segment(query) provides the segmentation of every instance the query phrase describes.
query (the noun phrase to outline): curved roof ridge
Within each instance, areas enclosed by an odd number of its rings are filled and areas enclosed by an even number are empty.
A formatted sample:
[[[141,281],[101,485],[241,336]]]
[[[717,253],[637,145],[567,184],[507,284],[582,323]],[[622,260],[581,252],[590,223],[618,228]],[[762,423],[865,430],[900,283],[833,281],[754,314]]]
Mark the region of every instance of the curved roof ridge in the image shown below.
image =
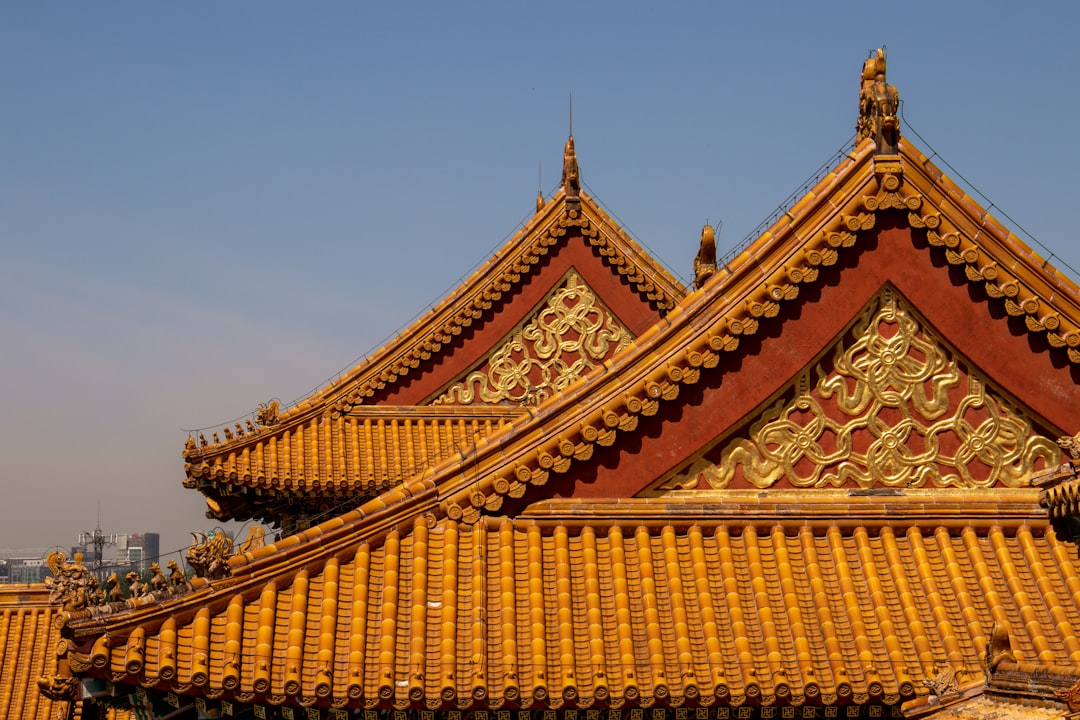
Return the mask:
[[[662,311],[668,310],[686,295],[687,289],[613,220],[588,194],[581,192],[577,200],[568,200],[563,189],[559,190],[519,231],[457,287],[388,342],[338,377],[280,413],[272,425],[262,425],[253,431],[199,448],[189,439],[185,457],[241,449],[268,430],[280,430],[282,425],[300,424],[331,406],[334,412],[341,413],[424,366],[448,343],[476,320],[525,276],[533,272],[541,259],[570,226],[581,228],[590,244],[600,248],[601,259],[626,278],[636,292]]]
[[[301,566],[345,552],[386,531],[430,513],[435,517],[445,514],[454,520],[478,518],[481,510],[497,510],[490,498],[518,492],[554,468],[557,456],[561,462],[586,452],[578,447],[622,429],[630,430],[628,419],[655,411],[659,401],[675,399],[681,373],[670,370],[699,351],[680,351],[692,336],[703,337],[705,352],[723,351],[764,314],[776,272],[761,265],[777,266],[784,277],[783,262],[795,255],[803,243],[791,234],[792,224],[820,214],[838,188],[853,198],[871,181],[873,144],[867,140],[746,250],[720,271],[701,289],[689,294],[664,318],[635,339],[622,353],[559,393],[511,421],[508,426],[351,511],[256,550],[231,558],[232,578],[208,584],[222,589],[218,597],[232,596],[253,581],[261,588],[271,574],[289,575]],[[102,620],[123,623],[133,610],[125,610]],[[560,449],[569,432],[587,437]],[[206,603],[206,595],[188,596],[193,604]],[[765,298],[748,300],[755,289],[764,291]],[[514,481],[499,473],[511,467]],[[468,474],[460,469],[470,462]],[[622,404],[618,415],[613,406]]]
[[[231,561],[234,576],[223,584],[223,595],[235,593],[236,582],[266,582],[269,574],[287,575],[299,567],[349,551],[393,528],[420,521],[424,515],[474,522],[483,514],[497,512],[506,498],[521,498],[531,485],[544,484],[552,474],[565,472],[573,462],[588,460],[596,444],[610,444],[617,432],[634,432],[639,418],[655,414],[661,402],[677,399],[681,385],[696,383],[703,368],[715,367],[720,353],[736,350],[741,336],[756,334],[761,318],[775,316],[780,303],[796,299],[800,285],[816,282],[819,267],[835,264],[839,253],[855,244],[857,233],[873,228],[879,210],[906,210],[913,227],[929,227],[949,252],[949,263],[983,264],[978,272],[967,272],[968,281],[998,285],[1000,298],[1018,308],[1052,306],[1059,314],[1056,325],[1033,310],[1028,317],[1043,319],[1040,327],[1028,322],[1030,332],[1071,332],[1080,325],[1080,293],[1066,276],[1037,264],[1037,257],[967,196],[915,150],[903,142],[900,156],[876,156],[874,142],[865,139],[830,173],[745,250],[603,366],[519,417],[502,429],[354,510]],[[966,233],[970,228],[953,229],[952,216],[979,226],[971,239]],[[1060,289],[1045,299],[1029,288],[1034,286]],[[1080,362],[1069,335],[1060,342]],[[987,237],[983,247],[973,244],[980,231]],[[998,275],[988,272],[987,261],[999,267]]]
[[[988,259],[997,263],[1000,270],[1015,275],[1011,279],[1031,285],[1030,291],[1042,301],[1066,306],[1070,319],[1080,321],[1080,288],[1070,277],[1059,270],[1014,234],[938,168],[917,148],[905,141],[900,144],[900,156],[920,172],[905,174],[907,178],[939,214],[948,209],[950,224],[941,229],[933,228],[948,249],[950,261],[960,260],[980,274],[979,259]],[[993,281],[1004,287],[1009,281],[1002,282],[998,277],[973,277],[968,272],[970,281]],[[957,225],[957,214],[968,222],[963,226]],[[955,239],[944,237],[951,233],[959,235]],[[1019,297],[1019,292],[1015,295],[1004,294],[1008,297]]]

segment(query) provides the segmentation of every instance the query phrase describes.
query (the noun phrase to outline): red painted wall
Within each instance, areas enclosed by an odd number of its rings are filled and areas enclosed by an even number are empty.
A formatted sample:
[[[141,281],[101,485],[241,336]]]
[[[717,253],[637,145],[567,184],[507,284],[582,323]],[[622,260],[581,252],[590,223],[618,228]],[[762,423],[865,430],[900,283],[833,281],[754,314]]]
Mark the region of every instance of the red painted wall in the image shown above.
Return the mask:
[[[574,268],[603,304],[636,336],[660,319],[659,313],[625,278],[607,265],[597,249],[587,244],[577,229],[568,229],[567,233],[537,264],[538,269],[495,303],[489,311],[440,350],[439,357],[427,372],[405,378],[379,392],[365,404],[417,405],[448,384],[459,379],[505,339],[510,332],[529,315],[570,269]]]
[[[717,369],[703,371],[699,384],[683,387],[678,400],[664,404],[655,418],[643,418],[637,432],[621,436],[612,448],[598,448],[592,462],[575,464],[567,476],[553,479],[548,485],[556,496],[590,498],[630,497],[692,456],[719,436],[740,424],[830,344],[881,287],[891,282],[937,332],[1000,388],[1047,422],[1046,432],[1075,432],[1080,424],[1076,410],[1080,396],[1080,375],[1059,350],[1049,350],[1043,337],[1028,332],[1021,318],[1008,317],[1000,300],[988,299],[981,285],[968,282],[961,268],[947,265],[942,250],[928,246],[923,231],[909,229],[902,215],[881,213],[876,229],[860,234],[856,247],[842,252],[837,265],[824,271],[814,285],[802,288],[798,300],[784,305],[778,317],[762,322],[757,335],[743,339],[737,352],[724,354]]]

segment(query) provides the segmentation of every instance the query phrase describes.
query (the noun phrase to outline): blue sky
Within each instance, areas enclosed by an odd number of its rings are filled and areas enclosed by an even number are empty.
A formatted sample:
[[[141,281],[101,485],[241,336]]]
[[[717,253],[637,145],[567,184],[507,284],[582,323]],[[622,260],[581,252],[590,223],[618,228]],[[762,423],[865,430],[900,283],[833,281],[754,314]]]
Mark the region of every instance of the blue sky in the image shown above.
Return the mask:
[[[904,100],[905,134],[927,153],[910,129],[1064,261],[1080,268],[1080,246],[1072,217],[1076,202],[1078,11],[1073,3],[757,3],[741,9],[720,3],[469,4],[291,3],[7,3],[0,11],[0,311],[0,449],[6,502],[0,505],[0,546],[70,544],[79,530],[92,529],[99,499],[106,532],[161,531],[164,550],[184,546],[187,530],[207,528],[201,495],[181,488],[183,430],[230,421],[272,397],[295,400],[339,373],[439,298],[505,240],[531,212],[539,178],[546,193],[557,183],[571,92],[581,175],[588,188],[675,273],[688,276],[702,222],[722,220],[721,249],[737,243],[853,134],[859,69],[870,48],[888,45],[890,78]]]

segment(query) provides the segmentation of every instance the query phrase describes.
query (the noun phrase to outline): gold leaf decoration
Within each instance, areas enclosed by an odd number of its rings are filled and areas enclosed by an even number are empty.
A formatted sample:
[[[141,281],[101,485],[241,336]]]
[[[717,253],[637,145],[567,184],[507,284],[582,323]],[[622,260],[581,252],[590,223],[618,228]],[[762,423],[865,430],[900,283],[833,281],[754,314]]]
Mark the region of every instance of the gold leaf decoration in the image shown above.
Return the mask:
[[[529,322],[514,331],[504,344],[489,356],[484,366],[448,387],[431,404],[516,403],[538,403],[569,385],[630,343],[634,337],[611,312],[607,310],[575,271],[571,271]]]
[[[795,487],[885,486],[892,487],[951,486],[965,488],[1024,485],[1041,460],[1047,467],[1060,463],[1060,447],[1036,432],[1025,414],[988,386],[983,376],[957,356],[919,319],[893,289],[885,287],[877,295],[831,352],[831,368],[822,363],[806,368],[750,426],[747,436],[727,440],[718,454],[713,448],[683,471],[655,485],[650,494],[717,489],[738,485],[765,489],[783,480]]]

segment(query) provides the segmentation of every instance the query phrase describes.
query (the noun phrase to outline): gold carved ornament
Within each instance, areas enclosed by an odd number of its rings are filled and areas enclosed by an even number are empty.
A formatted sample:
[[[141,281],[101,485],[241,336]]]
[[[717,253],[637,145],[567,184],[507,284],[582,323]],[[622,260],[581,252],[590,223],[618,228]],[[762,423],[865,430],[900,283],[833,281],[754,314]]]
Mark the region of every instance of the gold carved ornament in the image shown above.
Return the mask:
[[[452,385],[431,403],[436,405],[509,402],[538,403],[566,387],[633,341],[632,335],[599,301],[593,292],[575,272],[570,272],[565,281],[551,296],[531,321],[513,332],[509,339],[489,357],[486,369],[473,372],[463,380]]]
[[[1027,481],[1040,459],[1048,466],[1060,463],[1060,450],[1054,442],[1034,431],[1030,420],[988,390],[985,382],[975,371],[960,372],[956,359],[889,288],[884,288],[857,318],[847,343],[840,342],[834,350],[832,372],[807,367],[796,379],[793,399],[786,392],[749,427],[749,437],[729,441],[716,464],[704,458],[655,488],[659,491],[726,488],[739,471],[752,486],[766,488],[785,478],[796,487],[859,486],[921,487],[925,486],[990,487],[1000,482],[1014,488]],[[819,378],[811,389],[812,374]]]

